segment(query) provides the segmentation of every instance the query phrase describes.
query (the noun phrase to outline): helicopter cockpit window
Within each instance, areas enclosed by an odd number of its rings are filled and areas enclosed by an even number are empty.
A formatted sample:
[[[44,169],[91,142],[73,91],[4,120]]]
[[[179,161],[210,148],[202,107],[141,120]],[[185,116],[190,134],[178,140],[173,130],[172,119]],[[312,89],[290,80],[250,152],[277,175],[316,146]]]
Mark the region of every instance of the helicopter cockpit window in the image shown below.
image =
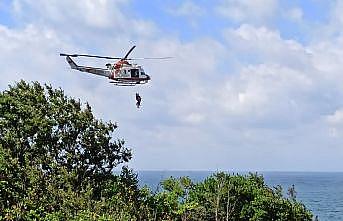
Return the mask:
[[[139,76],[139,70],[137,69],[131,69],[131,77],[134,78],[138,78]]]

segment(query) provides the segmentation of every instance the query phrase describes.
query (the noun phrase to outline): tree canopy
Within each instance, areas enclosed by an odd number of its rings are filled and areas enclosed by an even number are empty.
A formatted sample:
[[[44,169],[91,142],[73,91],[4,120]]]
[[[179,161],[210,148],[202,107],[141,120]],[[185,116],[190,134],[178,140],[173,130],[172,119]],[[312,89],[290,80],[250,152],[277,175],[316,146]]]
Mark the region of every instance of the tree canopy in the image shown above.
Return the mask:
[[[29,83],[22,81],[0,93],[0,220],[217,220],[250,221],[265,220],[310,221],[313,215],[304,205],[296,200],[296,192],[293,185],[289,190],[289,197],[284,197],[281,187],[271,188],[266,185],[262,176],[251,174],[243,176],[224,173],[213,174],[201,182],[195,183],[187,177],[171,178],[161,181],[159,191],[153,192],[147,187],[140,187],[137,175],[130,169],[123,167],[119,176],[113,173],[114,168],[132,157],[131,150],[125,146],[122,139],[114,140],[112,136],[117,126],[111,122],[105,122],[94,117],[90,105],[65,95],[63,89],[54,89],[48,85],[43,86],[37,82]]]
[[[84,105],[79,101],[65,95],[63,89],[54,89],[48,85],[43,86],[36,82],[31,84],[21,81],[0,94],[0,146],[1,196],[0,207],[5,208],[14,207],[19,210],[29,210],[31,206],[39,204],[44,210],[47,204],[50,210],[56,210],[62,205],[64,198],[59,196],[66,191],[76,193],[92,189],[92,198],[100,198],[102,183],[106,182],[113,176],[112,171],[118,164],[129,161],[131,157],[131,150],[125,147],[123,140],[113,141],[112,134],[118,125],[109,122],[105,122],[95,118],[88,102]]]
[[[269,188],[265,183],[263,177],[256,174],[251,173],[247,175],[234,175],[220,172],[207,177],[204,181],[197,183],[193,183],[188,177],[172,178],[162,181],[162,191],[156,194],[155,198],[157,217],[163,217],[162,220],[236,220],[264,221],[266,220],[291,221],[312,221],[312,213],[301,203],[296,201],[294,197],[284,198],[281,187]]]

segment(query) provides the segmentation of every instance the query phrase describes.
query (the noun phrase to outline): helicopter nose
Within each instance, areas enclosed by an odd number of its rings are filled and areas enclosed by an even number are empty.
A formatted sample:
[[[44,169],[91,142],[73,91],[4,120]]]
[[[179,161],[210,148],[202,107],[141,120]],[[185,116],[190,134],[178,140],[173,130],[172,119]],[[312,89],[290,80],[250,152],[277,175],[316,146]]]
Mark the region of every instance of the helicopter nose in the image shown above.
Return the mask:
[[[151,77],[150,76],[146,74],[146,76],[147,80],[151,80]]]

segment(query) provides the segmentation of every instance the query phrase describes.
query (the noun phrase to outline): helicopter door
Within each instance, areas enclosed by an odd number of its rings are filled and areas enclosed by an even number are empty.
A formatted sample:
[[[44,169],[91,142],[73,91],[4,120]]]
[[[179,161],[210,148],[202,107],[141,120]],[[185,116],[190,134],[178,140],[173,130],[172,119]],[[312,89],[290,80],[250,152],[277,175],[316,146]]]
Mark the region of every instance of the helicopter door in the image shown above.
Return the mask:
[[[137,69],[131,69],[131,77],[134,78],[139,78],[139,70]]]

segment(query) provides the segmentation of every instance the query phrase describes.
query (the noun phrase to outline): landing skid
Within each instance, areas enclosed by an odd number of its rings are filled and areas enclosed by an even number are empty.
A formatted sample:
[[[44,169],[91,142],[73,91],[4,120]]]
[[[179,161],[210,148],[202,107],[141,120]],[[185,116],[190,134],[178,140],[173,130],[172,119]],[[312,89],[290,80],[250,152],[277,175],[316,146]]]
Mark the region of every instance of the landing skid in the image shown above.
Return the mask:
[[[117,86],[134,86],[140,83],[134,82],[121,82],[111,81],[109,82]]]
[[[117,86],[134,86],[138,84],[144,84],[148,82],[146,81],[133,82],[131,81],[110,81],[109,83],[113,84]]]

